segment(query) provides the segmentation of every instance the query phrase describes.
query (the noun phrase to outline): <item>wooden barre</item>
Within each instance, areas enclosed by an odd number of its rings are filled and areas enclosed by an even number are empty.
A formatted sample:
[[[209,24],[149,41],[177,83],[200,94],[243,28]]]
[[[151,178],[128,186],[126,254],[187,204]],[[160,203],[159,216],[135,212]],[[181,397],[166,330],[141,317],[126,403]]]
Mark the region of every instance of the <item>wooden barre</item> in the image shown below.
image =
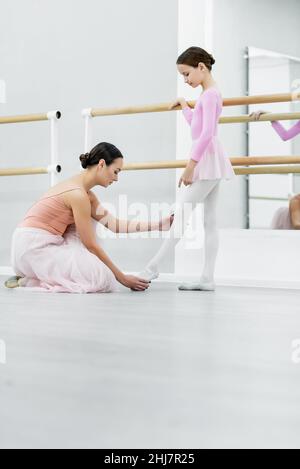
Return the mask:
[[[222,117],[219,119],[219,123],[221,124],[238,123],[257,122],[262,121],[267,121],[271,122],[275,121],[292,120],[300,120],[300,113],[265,113],[267,114],[263,114],[257,119],[248,115],[244,115],[228,117]]]
[[[280,156],[276,157],[270,156],[266,156],[264,157],[234,157],[230,158],[231,164],[234,166],[245,166],[272,165],[293,164],[300,163],[300,156]],[[129,163],[124,165],[123,170],[129,171],[134,170],[146,170],[169,169],[174,169],[185,168],[189,160],[175,160],[173,161],[161,161],[151,162],[133,163]]]
[[[55,111],[57,112],[34,114],[22,115],[10,116],[0,117],[0,124],[19,123],[42,121],[49,120],[50,118],[50,114],[51,114],[53,118],[55,116],[57,120],[61,117],[61,113],[59,111]]]
[[[300,165],[295,165],[283,166],[285,165],[272,166],[264,166],[256,167],[258,166],[246,167],[239,167],[241,166],[234,167],[234,171],[236,175],[272,174],[285,174],[300,173]],[[125,165],[124,170],[143,169],[147,169],[145,168],[132,168],[134,167],[129,168]],[[150,168],[152,169],[165,169],[167,168]],[[178,168],[178,166],[173,166],[173,168]],[[186,167],[184,165],[179,167]]]
[[[235,106],[255,104],[263,104],[283,102],[300,101],[300,93],[286,93],[284,94],[258,95],[254,96],[247,96],[228,98],[223,98],[223,106]],[[135,114],[141,113],[162,112],[170,111],[170,107],[171,103],[162,103],[158,104],[141,106],[114,108],[92,108],[89,114],[93,117],[105,116],[112,115]],[[188,105],[194,109],[196,101],[188,101]],[[172,110],[181,110],[180,105]]]
[[[36,167],[38,168],[16,168],[0,169],[0,176],[13,176],[32,175],[45,174],[49,174],[49,172],[48,168],[42,168]]]
[[[281,174],[300,173],[300,165],[279,166],[243,167],[235,167],[234,170],[236,175],[258,174]],[[159,169],[173,169],[186,167],[186,163],[183,159],[182,161],[155,163],[149,163],[129,164],[124,166],[123,170]],[[49,168],[10,168],[8,169],[0,169],[0,176],[15,176],[30,175],[49,174]],[[289,160],[295,162],[300,162],[300,157],[294,157]],[[236,158],[236,160],[240,165],[241,160],[247,160],[251,158]],[[60,172],[61,168],[58,166],[56,171]],[[257,161],[257,157],[252,159]],[[274,159],[274,157],[265,157]],[[254,164],[263,164],[262,162]],[[288,161],[284,162],[288,164]]]
[[[300,173],[300,165],[291,165],[289,166],[274,166],[254,167],[244,168],[238,167],[234,167],[234,171],[236,175],[243,175],[274,174],[293,174]]]

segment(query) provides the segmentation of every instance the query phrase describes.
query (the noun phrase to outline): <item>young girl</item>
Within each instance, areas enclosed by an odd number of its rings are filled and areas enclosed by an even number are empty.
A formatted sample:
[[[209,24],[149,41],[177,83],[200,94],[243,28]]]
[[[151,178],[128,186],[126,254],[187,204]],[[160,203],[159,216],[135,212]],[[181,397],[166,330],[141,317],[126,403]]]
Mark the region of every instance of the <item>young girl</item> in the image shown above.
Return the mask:
[[[79,156],[84,171],[52,187],[29,211],[14,233],[12,244],[12,263],[16,276],[6,281],[6,286],[12,288],[17,286],[28,287],[53,292],[87,293],[92,292],[112,292],[116,290],[118,282],[135,291],[145,291],[149,285],[149,281],[130,275],[126,275],[113,263],[97,241],[93,223],[99,222],[115,233],[160,230],[170,229],[171,219],[166,219],[152,225],[147,222],[142,222],[134,226],[132,222],[116,219],[105,210],[91,189],[96,186],[107,187],[118,180],[118,175],[123,165],[123,155],[114,145],[103,142],[96,145],[89,153]]]
[[[183,98],[177,99],[170,108],[181,106],[184,116],[191,129],[193,144],[188,164],[179,181],[179,187],[184,186],[180,194],[180,199],[174,217],[174,221],[170,233],[170,239],[166,239],[158,252],[138,276],[150,281],[158,277],[160,262],[167,253],[173,253],[176,245],[180,238],[178,234],[183,235],[182,223],[184,216],[184,204],[189,203],[193,210],[198,203],[204,203],[205,255],[205,260],[203,272],[197,284],[184,284],[179,286],[179,290],[215,290],[214,277],[215,264],[218,248],[218,235],[216,219],[216,212],[219,187],[221,179],[230,179],[235,175],[229,159],[225,156],[217,135],[218,121],[222,111],[222,97],[213,78],[211,71],[215,60],[209,53],[198,47],[191,47],[177,58],[177,68],[179,73],[183,75],[186,84],[194,88],[201,86],[203,91],[196,103],[194,113]]]
[[[300,193],[290,198],[288,207],[281,207],[277,209],[273,217],[271,225],[271,229],[290,230],[296,229],[299,230],[300,228]],[[273,128],[283,141],[287,141],[297,136],[300,132],[300,120],[289,129],[287,131],[279,121],[272,121],[271,124]],[[255,120],[259,120],[260,116],[267,113],[267,111],[259,110],[259,111],[251,113],[250,116],[255,118]]]

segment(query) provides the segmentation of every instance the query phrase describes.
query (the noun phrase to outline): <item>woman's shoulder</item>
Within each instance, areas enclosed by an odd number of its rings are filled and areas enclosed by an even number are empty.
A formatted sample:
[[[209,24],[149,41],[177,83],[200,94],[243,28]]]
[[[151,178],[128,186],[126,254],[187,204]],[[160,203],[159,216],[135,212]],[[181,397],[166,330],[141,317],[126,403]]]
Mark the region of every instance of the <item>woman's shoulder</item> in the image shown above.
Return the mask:
[[[70,179],[68,180],[59,182],[59,183],[54,186],[50,188],[44,193],[43,198],[49,197],[53,196],[58,195],[64,192],[79,188],[79,184],[77,184],[73,181]]]

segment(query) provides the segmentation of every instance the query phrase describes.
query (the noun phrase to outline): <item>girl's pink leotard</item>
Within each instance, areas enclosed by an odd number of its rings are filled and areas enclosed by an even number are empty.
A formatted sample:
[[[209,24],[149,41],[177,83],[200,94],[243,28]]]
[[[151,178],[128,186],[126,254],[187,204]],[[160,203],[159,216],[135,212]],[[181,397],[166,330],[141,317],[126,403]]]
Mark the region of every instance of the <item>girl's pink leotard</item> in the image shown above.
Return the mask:
[[[196,103],[194,111],[187,107],[183,108],[183,114],[186,120],[191,127],[192,138],[193,142],[190,158],[198,163],[194,171],[193,181],[198,180],[231,179],[235,175],[230,160],[225,154],[217,135],[218,125],[218,121],[222,111],[222,98],[219,92],[215,87],[211,87],[201,94]]]
[[[285,129],[280,122],[276,121],[273,121],[275,122],[272,122],[272,126],[277,133],[281,138],[282,140],[286,141],[291,139],[298,135],[300,132],[300,121],[299,121],[293,126],[288,130]]]

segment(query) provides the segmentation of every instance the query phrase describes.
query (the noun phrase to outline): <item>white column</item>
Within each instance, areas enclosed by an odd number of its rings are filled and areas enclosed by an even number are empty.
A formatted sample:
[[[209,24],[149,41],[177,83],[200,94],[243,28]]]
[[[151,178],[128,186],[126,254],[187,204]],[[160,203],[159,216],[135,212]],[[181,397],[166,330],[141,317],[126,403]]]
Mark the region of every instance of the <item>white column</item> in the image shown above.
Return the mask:
[[[84,153],[86,153],[90,151],[92,146],[92,121],[91,108],[87,108],[82,110],[82,115],[84,119],[85,124],[84,143]]]
[[[50,142],[51,161],[48,167],[48,171],[50,174],[50,181],[51,187],[58,183],[58,174],[60,171],[59,161],[58,142],[58,120],[61,116],[60,111],[52,111],[47,113],[48,118],[50,121],[50,138],[51,144]]]
[[[191,46],[198,46],[213,54],[213,0],[179,0],[178,23],[178,55]],[[185,255],[192,255],[195,248],[198,254],[196,258],[197,268],[201,274],[201,265],[202,253],[199,253],[203,244],[203,230],[202,223],[203,217],[202,215],[203,209],[201,205],[195,211],[192,217],[184,239],[178,243],[175,252],[175,274],[180,274],[185,271]],[[176,159],[188,159],[192,143],[190,127],[187,124],[181,112],[177,112]],[[182,76],[178,74],[177,91],[177,96],[183,96],[188,100],[196,100],[202,92],[199,88],[195,90],[185,84]],[[177,187],[179,178],[183,171],[183,169],[177,170],[176,187]],[[177,196],[179,190],[177,189]]]

